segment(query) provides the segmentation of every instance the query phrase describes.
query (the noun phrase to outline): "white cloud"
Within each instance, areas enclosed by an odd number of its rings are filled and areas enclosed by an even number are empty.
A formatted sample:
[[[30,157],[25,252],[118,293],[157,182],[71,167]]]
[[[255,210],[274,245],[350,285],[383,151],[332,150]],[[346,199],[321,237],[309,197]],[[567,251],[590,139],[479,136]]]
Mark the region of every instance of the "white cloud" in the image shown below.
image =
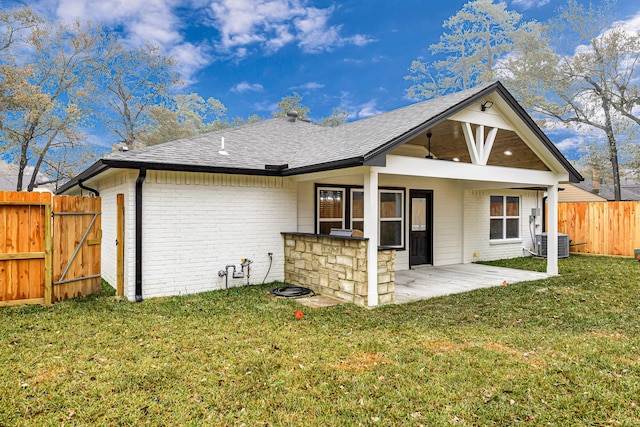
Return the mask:
[[[292,90],[308,90],[308,91],[321,89],[325,87],[325,85],[314,81],[315,82],[310,82],[302,84],[303,85],[293,86],[288,89]]]
[[[639,32],[640,30],[640,12],[626,20],[614,23],[621,26],[628,31],[633,32]]]
[[[336,7],[320,8],[309,6],[310,0],[187,0],[71,0],[33,0],[29,4],[36,12],[51,19],[69,22],[78,19],[84,21],[89,20],[119,32],[125,44],[132,47],[138,47],[148,42],[158,45],[163,53],[174,56],[180,61],[178,66],[184,80],[190,82],[196,73],[212,63],[216,56],[230,56],[239,61],[259,50],[273,54],[288,45],[297,44],[304,52],[313,53],[328,51],[344,45],[364,46],[374,41],[370,36],[360,34],[344,35],[342,25],[330,25]],[[196,40],[186,37],[186,29],[193,24],[215,28],[217,32],[214,41],[210,38]]]
[[[568,137],[563,139],[559,142],[555,144],[557,148],[563,152],[571,151],[580,147],[584,144],[584,138],[577,136]]]
[[[378,115],[383,112],[377,108],[377,99],[373,99],[363,104],[359,105],[357,113],[357,117],[364,118],[373,116]]]
[[[211,63],[212,59],[208,43],[204,42],[193,43],[186,40],[182,31],[186,25],[178,15],[177,9],[184,6],[184,2],[177,0],[147,0],[143,1],[133,0],[38,0],[31,3],[36,12],[61,21],[69,22],[79,18],[82,22],[88,20],[101,24],[107,28],[120,30],[124,44],[133,47],[139,47],[147,43],[157,44],[164,53],[170,55],[179,60],[178,66],[183,78],[188,82],[196,72]]]
[[[338,45],[342,45],[344,41],[340,36],[340,26],[327,26],[329,17],[333,12],[333,8],[325,9],[309,8],[305,16],[294,19],[294,24],[298,35],[299,45],[304,51],[312,53],[326,50]]]
[[[342,62],[349,63],[360,66],[360,65],[364,65],[366,63],[365,61],[361,59],[349,58],[344,58]]]
[[[359,34],[356,35],[348,38],[345,40],[351,41],[354,45],[359,46],[361,47],[376,41],[376,40],[367,36]]]
[[[237,84],[231,88],[232,93],[233,92],[241,93],[248,92],[259,92],[263,91],[264,87],[261,84],[255,83],[252,84],[245,81],[244,81]]]
[[[222,0],[211,2],[212,24],[221,34],[217,46],[221,52],[236,54],[238,49],[252,47],[263,49],[268,52],[274,52],[291,43],[296,43],[305,53],[316,53],[326,51],[349,44],[363,46],[375,40],[365,35],[358,34],[346,37],[342,35],[342,26],[328,24],[336,8],[332,7],[322,9],[308,6],[306,0]]]
[[[276,37],[266,41],[266,46],[269,51],[274,52],[278,50],[294,40],[295,36],[289,32],[288,26],[284,25],[275,26]]]
[[[551,0],[512,0],[512,4],[516,6],[519,6],[526,10],[535,7],[541,7],[551,2],[549,1]]]
[[[210,48],[203,44],[199,44],[199,45],[188,42],[184,42],[173,45],[168,51],[169,55],[178,60],[178,65],[181,71],[181,74],[186,81],[186,83],[192,83],[192,77],[199,71],[207,66],[211,63],[211,55],[209,54]]]
[[[354,119],[358,118],[359,119],[366,118],[380,114],[384,112],[377,107],[377,100],[375,98],[363,103],[357,104],[352,101],[352,94],[347,91],[342,91],[340,95],[340,105],[338,107],[348,112],[350,118]]]

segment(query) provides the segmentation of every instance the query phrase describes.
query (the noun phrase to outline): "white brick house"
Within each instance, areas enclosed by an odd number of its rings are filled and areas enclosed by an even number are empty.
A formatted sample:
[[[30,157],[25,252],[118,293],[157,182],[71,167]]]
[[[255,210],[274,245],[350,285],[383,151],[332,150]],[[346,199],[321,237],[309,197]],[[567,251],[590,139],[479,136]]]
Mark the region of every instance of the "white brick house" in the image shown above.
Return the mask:
[[[531,235],[542,231],[542,215],[529,216],[548,205],[548,274],[557,274],[557,185],[583,179],[499,82],[331,128],[326,128],[292,118],[273,119],[133,151],[114,153],[99,161],[60,189],[65,193],[99,192],[103,200],[102,276],[114,286],[117,281],[117,246],[124,244],[123,277],[124,294],[130,299],[193,293],[247,283],[247,278],[219,277],[217,272],[232,264],[239,268],[241,258],[252,259],[250,283],[285,279],[283,232],[325,235],[332,229],[363,230],[368,265],[377,265],[378,249],[394,249],[396,271],[427,264],[435,266],[521,256],[533,246]],[[366,268],[368,305],[378,304],[378,268]],[[124,240],[117,243],[116,194],[124,196]]]

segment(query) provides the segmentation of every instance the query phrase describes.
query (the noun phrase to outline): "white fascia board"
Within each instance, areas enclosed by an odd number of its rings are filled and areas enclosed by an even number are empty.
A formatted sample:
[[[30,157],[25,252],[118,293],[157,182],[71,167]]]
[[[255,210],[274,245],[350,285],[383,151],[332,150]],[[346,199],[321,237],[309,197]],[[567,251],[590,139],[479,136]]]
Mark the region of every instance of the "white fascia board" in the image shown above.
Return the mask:
[[[387,155],[387,167],[375,167],[380,173],[394,175],[425,177],[462,180],[467,181],[475,181],[509,183],[516,185],[541,185],[548,186],[557,184],[560,177],[553,172],[493,166],[489,166],[431,159],[424,159]]]
[[[566,176],[565,182],[569,182],[568,173],[563,165],[538,137],[508,104],[502,97],[496,97],[494,107],[501,115],[504,121],[510,124],[512,129],[518,136],[533,152],[547,167],[561,176]],[[515,126],[516,122],[520,126]]]
[[[334,178],[343,176],[362,175],[369,172],[369,167],[363,166],[359,166],[357,167],[341,169],[331,170],[320,172],[316,172],[304,174],[290,176],[290,179],[295,182],[300,182],[320,180],[328,178]]]

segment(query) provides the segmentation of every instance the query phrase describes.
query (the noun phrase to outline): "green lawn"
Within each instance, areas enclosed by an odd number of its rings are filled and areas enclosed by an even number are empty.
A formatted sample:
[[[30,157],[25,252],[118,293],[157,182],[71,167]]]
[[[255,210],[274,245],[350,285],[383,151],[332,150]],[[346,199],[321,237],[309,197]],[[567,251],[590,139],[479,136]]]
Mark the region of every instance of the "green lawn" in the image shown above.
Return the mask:
[[[151,299],[139,304],[116,301],[106,289],[100,296],[59,303],[49,308],[29,306],[0,308],[0,426],[9,425],[232,425],[306,425],[556,425],[640,425],[640,264],[630,259],[573,256],[560,262],[561,277],[488,289],[398,306],[386,306],[371,310],[349,305],[320,309],[303,308],[303,320],[293,317],[299,306],[295,301],[274,299],[267,292],[273,285],[212,292],[195,296]],[[544,260],[504,260],[500,265],[544,270]]]

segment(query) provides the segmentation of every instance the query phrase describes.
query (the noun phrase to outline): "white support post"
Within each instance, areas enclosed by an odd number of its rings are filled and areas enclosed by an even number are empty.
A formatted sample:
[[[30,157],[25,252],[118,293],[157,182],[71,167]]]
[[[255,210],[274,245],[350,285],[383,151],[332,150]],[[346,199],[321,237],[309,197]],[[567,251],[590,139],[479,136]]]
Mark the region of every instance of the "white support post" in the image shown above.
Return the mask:
[[[378,305],[378,221],[378,172],[372,168],[364,174],[364,235],[368,240],[367,263],[367,280],[368,285],[367,306],[372,307]]]
[[[558,185],[556,184],[547,187],[547,201],[548,207],[547,230],[547,274],[552,275],[558,275]]]
[[[475,138],[472,130],[471,123],[467,122],[461,122],[463,133],[467,146],[471,160],[471,163],[475,165],[486,165],[492,149],[498,129],[495,127],[490,129],[485,139],[485,125],[477,125],[475,134]]]
[[[495,138],[497,134],[498,128],[492,128],[488,133],[485,143],[484,151],[483,153],[484,155],[482,164],[485,165],[488,163],[488,160],[492,150],[493,145],[495,141]]]
[[[476,128],[476,134],[475,141],[477,149],[478,164],[483,164],[484,157],[484,142],[485,144],[484,126],[479,124]]]
[[[471,124],[467,122],[462,122],[461,124],[464,136],[470,156],[472,164],[479,164],[479,158],[478,153],[475,142],[471,126]]]

